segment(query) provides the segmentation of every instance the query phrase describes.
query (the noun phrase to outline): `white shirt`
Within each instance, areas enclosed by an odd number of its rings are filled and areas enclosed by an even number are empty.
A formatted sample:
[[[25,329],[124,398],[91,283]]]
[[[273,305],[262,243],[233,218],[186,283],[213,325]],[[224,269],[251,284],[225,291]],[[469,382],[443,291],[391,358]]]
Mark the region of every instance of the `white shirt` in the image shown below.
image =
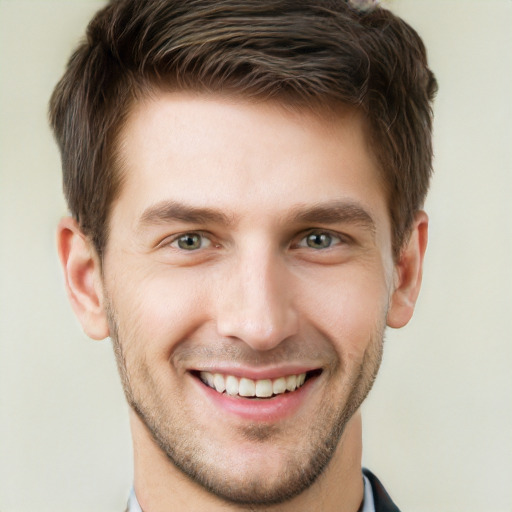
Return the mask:
[[[363,474],[364,488],[363,506],[360,512],[375,512],[375,508],[372,490],[371,484],[367,477]],[[129,499],[128,506],[128,512],[143,512],[137,500],[135,493],[134,488],[132,488]]]

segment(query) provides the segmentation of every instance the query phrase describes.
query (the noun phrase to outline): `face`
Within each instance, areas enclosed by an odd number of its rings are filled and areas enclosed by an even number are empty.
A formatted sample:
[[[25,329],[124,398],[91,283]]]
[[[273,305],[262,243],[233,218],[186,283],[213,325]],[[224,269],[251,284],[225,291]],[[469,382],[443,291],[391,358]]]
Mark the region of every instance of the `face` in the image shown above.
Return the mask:
[[[110,219],[110,236],[103,263],[103,293],[126,394],[142,423],[171,462],[207,490],[227,500],[242,503],[278,503],[302,492],[311,485],[332,459],[346,424],[368,392],[379,367],[383,334],[394,281],[390,224],[386,200],[374,161],[365,144],[363,122],[357,114],[347,111],[331,121],[306,112],[292,112],[272,103],[253,103],[210,97],[165,94],[137,106],[122,133],[120,152],[125,180]]]

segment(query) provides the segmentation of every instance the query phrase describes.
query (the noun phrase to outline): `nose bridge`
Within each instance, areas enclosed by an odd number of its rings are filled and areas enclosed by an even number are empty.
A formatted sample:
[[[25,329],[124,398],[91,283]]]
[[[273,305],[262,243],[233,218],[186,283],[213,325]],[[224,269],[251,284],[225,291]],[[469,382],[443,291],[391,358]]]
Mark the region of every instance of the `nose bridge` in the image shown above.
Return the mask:
[[[269,350],[277,346],[282,341],[297,332],[298,316],[294,307],[292,290],[283,259],[278,250],[260,244],[247,247],[239,251],[225,284],[224,291],[226,295],[220,301],[217,322],[219,334],[226,337],[238,338],[256,350]]]

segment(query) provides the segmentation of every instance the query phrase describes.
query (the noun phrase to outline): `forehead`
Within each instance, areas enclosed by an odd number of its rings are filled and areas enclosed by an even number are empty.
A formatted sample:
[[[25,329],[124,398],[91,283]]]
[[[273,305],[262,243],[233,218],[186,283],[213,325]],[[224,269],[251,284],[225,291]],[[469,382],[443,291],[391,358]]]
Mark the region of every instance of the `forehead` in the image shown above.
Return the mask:
[[[169,200],[196,206],[219,208],[227,215],[242,216],[282,215],[291,208],[307,207],[314,203],[344,200],[362,202],[369,210],[385,208],[385,196],[376,162],[368,147],[364,119],[357,111],[346,108],[322,113],[289,108],[275,102],[257,102],[223,97],[180,93],[160,93],[135,105],[120,135],[119,152],[123,186],[112,212],[130,216],[134,223],[150,205]]]

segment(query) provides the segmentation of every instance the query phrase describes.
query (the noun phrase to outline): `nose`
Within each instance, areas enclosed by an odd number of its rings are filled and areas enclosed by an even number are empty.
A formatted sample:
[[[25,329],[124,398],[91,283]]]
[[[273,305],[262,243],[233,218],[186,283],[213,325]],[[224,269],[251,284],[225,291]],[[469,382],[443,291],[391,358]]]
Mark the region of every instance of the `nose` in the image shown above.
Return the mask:
[[[239,256],[230,269],[229,274],[220,290],[217,314],[217,328],[220,336],[239,339],[255,350],[265,351],[273,349],[286,339],[296,334],[298,330],[299,317],[294,306],[292,279],[279,255],[266,250],[248,252],[243,256]]]

